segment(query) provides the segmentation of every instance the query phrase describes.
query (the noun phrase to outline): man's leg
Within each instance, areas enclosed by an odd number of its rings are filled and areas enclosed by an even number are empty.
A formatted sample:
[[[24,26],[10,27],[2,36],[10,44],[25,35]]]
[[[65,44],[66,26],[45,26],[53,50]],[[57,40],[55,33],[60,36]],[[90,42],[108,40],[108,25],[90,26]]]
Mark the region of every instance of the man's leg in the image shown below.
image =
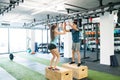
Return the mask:
[[[77,64],[78,68],[81,64],[81,58],[80,51],[77,51],[78,59],[78,66]]]
[[[80,48],[80,43],[76,43],[76,51],[78,59],[78,65],[76,66],[80,66],[81,65],[81,61]]]
[[[71,60],[70,64],[74,64],[75,62],[75,52],[76,51],[72,50],[72,62]]]
[[[81,58],[80,51],[77,51],[78,59],[78,63],[81,63]]]
[[[75,52],[76,51],[72,50],[72,62],[75,62]]]

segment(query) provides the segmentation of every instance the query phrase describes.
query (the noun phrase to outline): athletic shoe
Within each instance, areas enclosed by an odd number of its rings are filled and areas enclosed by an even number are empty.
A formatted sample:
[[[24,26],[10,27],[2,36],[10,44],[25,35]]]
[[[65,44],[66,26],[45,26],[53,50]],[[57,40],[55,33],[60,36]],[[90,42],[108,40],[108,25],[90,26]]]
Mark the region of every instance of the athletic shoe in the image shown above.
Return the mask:
[[[51,69],[54,70],[58,70],[59,71],[61,69],[55,68]]]
[[[53,67],[48,67],[48,69],[53,69]]]
[[[70,64],[74,64],[76,62],[71,61],[73,62],[68,63]]]
[[[82,63],[78,63],[77,66],[79,67],[81,64]]]

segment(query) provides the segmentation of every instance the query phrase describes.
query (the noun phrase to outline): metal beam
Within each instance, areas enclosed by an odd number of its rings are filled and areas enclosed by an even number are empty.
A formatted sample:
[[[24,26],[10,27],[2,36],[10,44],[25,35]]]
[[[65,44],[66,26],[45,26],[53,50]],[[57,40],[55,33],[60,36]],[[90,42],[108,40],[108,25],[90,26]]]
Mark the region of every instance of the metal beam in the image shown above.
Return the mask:
[[[94,8],[89,9],[83,12],[95,11],[99,9],[103,9],[108,7],[112,5],[115,6],[116,5],[120,5],[120,2],[114,2],[116,3],[109,4],[109,3],[105,5],[96,7]],[[70,15],[71,15],[81,14],[81,11],[80,11],[78,12],[77,12],[69,14]]]
[[[78,8],[86,10],[87,10],[89,9],[78,6],[66,3],[63,3],[66,5]]]
[[[64,8],[67,10],[74,11],[74,12],[78,12],[80,11],[68,8]]]
[[[57,18],[57,21],[58,23],[61,22],[61,21],[64,22],[64,21],[69,19],[77,18],[76,16],[73,16],[79,14],[80,15],[79,18],[83,18],[85,17],[88,18],[89,16],[98,17],[99,15],[96,14],[101,14],[108,11],[107,11],[109,8],[112,5],[112,6],[118,6],[118,8],[111,8],[111,11],[113,11],[117,9],[118,10],[120,7],[119,5],[120,5],[120,2],[116,2],[116,3],[111,3],[112,4],[108,3],[109,4],[103,5],[103,6],[99,6],[99,7],[92,8],[88,10],[82,10],[78,12],[74,12],[74,13],[68,15],[67,17],[61,18],[61,19]],[[57,22],[55,21],[56,20],[56,17],[49,19],[49,23],[48,24],[51,24]],[[32,26],[36,26],[36,25],[44,24],[47,23],[46,20],[42,20],[39,22],[37,24],[35,23],[35,25]],[[31,26],[31,24],[33,24],[33,23],[31,23],[26,26]],[[103,8],[104,10],[102,10]],[[91,12],[91,11],[93,11]],[[108,8],[108,9],[107,9]],[[101,10],[100,9],[101,9]],[[98,11],[97,11],[98,10]],[[100,11],[99,10],[100,10]]]

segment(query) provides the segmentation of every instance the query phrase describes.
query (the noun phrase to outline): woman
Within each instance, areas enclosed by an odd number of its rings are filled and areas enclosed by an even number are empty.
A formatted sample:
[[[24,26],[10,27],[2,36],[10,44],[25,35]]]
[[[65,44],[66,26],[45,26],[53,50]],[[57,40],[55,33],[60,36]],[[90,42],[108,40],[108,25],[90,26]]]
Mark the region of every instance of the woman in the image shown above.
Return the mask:
[[[59,35],[64,34],[65,34],[65,31],[62,25],[62,28],[63,32],[59,32],[58,29],[58,27],[56,23],[54,26],[53,24],[50,30],[51,41],[49,45],[48,44],[48,49],[49,49],[53,57],[52,58],[50,62],[50,67],[49,65],[48,69],[58,70],[60,69],[56,68],[57,65],[60,59],[60,54],[57,47],[57,41],[59,37]]]

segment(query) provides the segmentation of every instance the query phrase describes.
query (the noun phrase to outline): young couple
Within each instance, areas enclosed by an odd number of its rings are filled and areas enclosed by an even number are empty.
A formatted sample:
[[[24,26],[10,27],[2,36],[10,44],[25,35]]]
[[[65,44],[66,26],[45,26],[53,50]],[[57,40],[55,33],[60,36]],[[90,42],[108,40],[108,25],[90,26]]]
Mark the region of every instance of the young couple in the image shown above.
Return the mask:
[[[60,59],[60,54],[57,47],[57,40],[59,37],[59,35],[65,34],[67,32],[71,32],[72,34],[72,42],[73,40],[72,47],[72,61],[68,64],[74,64],[75,62],[75,58],[74,60],[75,55],[75,51],[77,53],[78,57],[78,62],[77,66],[79,67],[81,65],[80,50],[80,46],[79,33],[79,29],[77,25],[77,21],[75,19],[73,23],[74,24],[70,24],[69,22],[69,27],[70,25],[72,29],[68,30],[66,30],[66,23],[63,23],[62,26],[61,25],[63,31],[61,32],[58,31],[58,25],[56,24],[52,25],[50,29],[51,41],[49,45],[48,46],[48,50],[49,48],[50,52],[52,55],[53,56],[50,62],[50,66],[47,68],[55,70],[60,70],[57,68],[56,67]]]

